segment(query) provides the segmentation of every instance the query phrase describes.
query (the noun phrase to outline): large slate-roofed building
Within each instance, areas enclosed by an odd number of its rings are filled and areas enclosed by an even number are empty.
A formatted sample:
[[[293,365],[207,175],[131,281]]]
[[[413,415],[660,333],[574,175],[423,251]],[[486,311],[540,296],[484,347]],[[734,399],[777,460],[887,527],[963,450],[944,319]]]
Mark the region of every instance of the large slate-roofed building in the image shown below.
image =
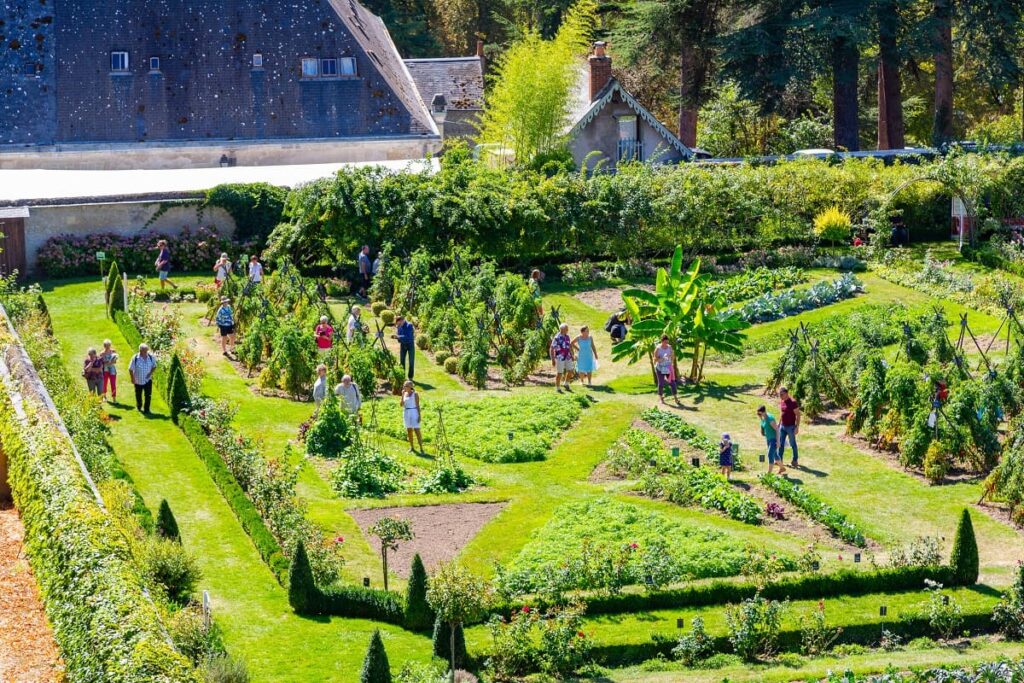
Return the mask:
[[[441,139],[436,125],[382,21],[354,0],[7,0],[0,12],[0,166],[17,167],[17,159],[81,155],[83,167],[114,168],[126,163],[156,167],[236,163],[249,164],[415,158],[435,150]]]

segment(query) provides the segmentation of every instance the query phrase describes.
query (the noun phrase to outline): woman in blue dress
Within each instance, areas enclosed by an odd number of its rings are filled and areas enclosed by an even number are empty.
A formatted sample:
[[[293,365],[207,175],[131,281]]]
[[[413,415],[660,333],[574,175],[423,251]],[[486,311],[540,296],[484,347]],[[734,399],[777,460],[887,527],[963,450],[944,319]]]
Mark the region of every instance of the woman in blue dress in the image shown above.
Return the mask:
[[[586,379],[587,385],[592,387],[592,377],[594,372],[598,369],[597,354],[595,345],[588,326],[583,326],[580,331],[580,335],[573,340],[573,345],[577,352],[577,359],[576,368],[581,384]]]

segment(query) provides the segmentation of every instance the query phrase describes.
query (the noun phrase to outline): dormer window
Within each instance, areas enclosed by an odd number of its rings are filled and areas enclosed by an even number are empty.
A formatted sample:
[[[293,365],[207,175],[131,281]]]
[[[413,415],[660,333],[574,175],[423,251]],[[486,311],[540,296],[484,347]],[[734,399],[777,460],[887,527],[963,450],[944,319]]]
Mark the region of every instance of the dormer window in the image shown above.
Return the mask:
[[[343,76],[357,76],[356,61],[355,57],[343,57],[338,60],[339,64],[339,73]]]
[[[320,72],[323,77],[336,77],[338,74],[338,59],[326,58],[321,60],[321,65],[320,63],[321,70]]]
[[[110,58],[111,72],[116,73],[125,73],[129,71],[129,53],[126,51],[114,51],[110,53]]]
[[[263,57],[261,53],[256,53],[252,55],[252,67],[255,69],[263,69]]]
[[[302,58],[302,77],[307,78],[315,78],[319,76],[319,72],[320,60],[316,58]]]
[[[149,60],[149,68],[151,72],[159,72],[161,67],[161,62],[160,57],[156,56],[152,56]]]

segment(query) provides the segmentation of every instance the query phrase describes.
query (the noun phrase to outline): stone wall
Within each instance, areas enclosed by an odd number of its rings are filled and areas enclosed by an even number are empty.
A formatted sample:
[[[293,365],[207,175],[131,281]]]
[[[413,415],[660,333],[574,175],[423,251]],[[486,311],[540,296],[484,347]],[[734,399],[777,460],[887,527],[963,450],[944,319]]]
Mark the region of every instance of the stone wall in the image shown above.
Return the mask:
[[[179,234],[184,227],[215,226],[221,234],[232,235],[235,229],[234,219],[220,207],[208,207],[203,212],[201,222],[195,206],[171,206],[150,225],[145,225],[160,209],[160,201],[133,202],[35,206],[30,208],[30,217],[25,220],[26,255],[29,273],[35,270],[37,251],[49,238],[64,234],[82,235],[110,232],[125,235],[136,234],[146,229],[174,235]]]
[[[149,143],[99,145],[65,145],[40,147],[29,150],[0,149],[0,169],[138,170],[147,169],[210,168],[219,166],[222,156],[226,156],[239,166],[296,165],[328,163],[347,163],[423,159],[437,154],[442,147],[439,135],[413,137],[259,142]]]

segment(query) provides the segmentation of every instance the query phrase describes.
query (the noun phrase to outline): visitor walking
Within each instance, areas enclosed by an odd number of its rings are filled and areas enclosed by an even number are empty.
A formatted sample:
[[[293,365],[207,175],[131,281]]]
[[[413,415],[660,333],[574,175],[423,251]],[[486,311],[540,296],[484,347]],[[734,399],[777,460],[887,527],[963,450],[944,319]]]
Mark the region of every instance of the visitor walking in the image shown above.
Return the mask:
[[[542,272],[538,269],[533,269],[530,275],[529,288],[534,302],[538,317],[543,318],[543,303],[540,282],[542,278]]]
[[[779,389],[781,421],[779,433],[779,454],[780,461],[784,459],[786,441],[788,436],[792,451],[791,467],[798,468],[798,457],[797,436],[799,432],[801,413],[798,402],[792,398],[786,386]]]
[[[251,255],[248,268],[248,274],[249,282],[256,284],[261,283],[263,275],[263,267],[257,255]]]
[[[720,472],[728,481],[731,477],[731,473],[733,465],[733,447],[729,433],[723,433],[721,441],[719,445],[719,462]]]
[[[585,376],[588,387],[592,385],[592,380],[593,374],[598,368],[598,358],[596,349],[593,338],[590,334],[589,326],[581,326],[580,333],[572,342],[577,354],[576,371],[582,384]]]
[[[400,403],[403,409],[403,417],[411,452],[416,453],[413,439],[414,433],[419,444],[420,452],[424,452],[421,429],[421,420],[419,396],[415,389],[412,381],[408,380],[404,383]]]
[[[400,363],[406,374],[407,379],[414,380],[415,352],[415,330],[413,325],[404,316],[400,315],[396,317],[396,333],[394,337],[399,342],[400,352]]]
[[[315,328],[314,332],[318,353],[322,355],[329,353],[333,346],[334,330],[329,323],[329,317],[325,315],[320,317],[319,323]]]
[[[143,343],[139,346],[138,351],[131,359],[128,368],[130,378],[134,387],[137,410],[147,415],[150,414],[150,408],[152,392],[152,377],[158,362],[151,353],[147,344]]]
[[[757,410],[757,414],[760,421],[760,427],[761,433],[766,440],[767,446],[767,452],[768,472],[771,473],[776,463],[778,466],[778,474],[781,475],[786,472],[778,447],[779,431],[779,426],[773,415],[767,412],[766,406],[762,405]]]
[[[216,313],[215,320],[219,330],[220,340],[223,355],[230,358],[229,351],[229,344],[233,352],[235,339],[235,323],[230,298],[226,297],[222,297],[220,301],[220,305]]]
[[[361,311],[361,307],[357,305],[352,307],[346,326],[346,341],[350,344],[355,340],[357,336],[363,333],[362,325],[360,321]]]
[[[171,281],[169,277],[171,268],[171,253],[166,240],[161,239],[157,243],[157,248],[159,252],[155,263],[161,290],[168,284],[173,288],[177,290],[177,285]]]
[[[347,411],[354,416],[358,416],[362,403],[362,398],[360,390],[358,386],[349,374],[344,374],[340,382],[335,388],[335,393],[343,402],[343,404]]]
[[[86,381],[89,394],[101,395],[103,383],[103,363],[95,348],[90,347],[83,362],[83,377]]]
[[[111,402],[116,403],[117,391],[117,371],[116,364],[119,357],[117,353],[112,346],[112,341],[108,339],[103,341],[103,350],[100,355],[103,365],[103,387],[102,392],[105,400],[108,387],[111,392]]]
[[[312,392],[312,397],[317,410],[325,398],[327,393],[327,366],[321,363],[316,367],[317,376],[314,382]]]
[[[223,284],[227,279],[232,270],[232,265],[227,253],[221,253],[220,257],[214,265],[213,270],[215,274],[214,280],[216,288],[221,288]]]
[[[358,267],[360,279],[360,294],[365,296],[371,283],[372,275],[372,264],[369,255],[370,249],[368,245],[364,245],[361,249],[358,258]]]
[[[658,393],[662,403],[665,403],[664,389],[667,384],[671,389],[673,398],[678,402],[676,383],[674,350],[671,346],[668,335],[663,335],[658,346],[654,350],[655,371],[657,378]]]
[[[556,392],[562,393],[563,380],[567,391],[571,391],[570,385],[570,375],[575,369],[572,341],[568,334],[569,328],[568,324],[562,323],[559,328],[559,333],[554,336],[550,345],[549,353],[556,375]]]

